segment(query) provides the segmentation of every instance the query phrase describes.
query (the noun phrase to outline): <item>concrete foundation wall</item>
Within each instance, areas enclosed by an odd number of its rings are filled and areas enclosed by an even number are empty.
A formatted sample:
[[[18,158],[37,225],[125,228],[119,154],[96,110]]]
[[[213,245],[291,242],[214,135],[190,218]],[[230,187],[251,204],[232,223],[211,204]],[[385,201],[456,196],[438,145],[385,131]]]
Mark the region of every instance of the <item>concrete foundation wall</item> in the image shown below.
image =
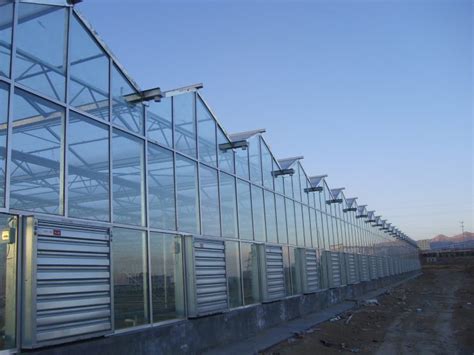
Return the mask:
[[[55,354],[88,355],[99,354],[103,355],[132,354],[195,354],[210,348],[249,338],[257,333],[286,321],[301,317],[310,313],[319,311],[331,305],[347,300],[354,300],[366,293],[415,276],[419,271],[384,278],[305,295],[298,295],[274,302],[254,305],[231,310],[227,312],[194,319],[189,319],[114,335],[76,343],[48,348],[29,352],[33,354],[50,355]]]

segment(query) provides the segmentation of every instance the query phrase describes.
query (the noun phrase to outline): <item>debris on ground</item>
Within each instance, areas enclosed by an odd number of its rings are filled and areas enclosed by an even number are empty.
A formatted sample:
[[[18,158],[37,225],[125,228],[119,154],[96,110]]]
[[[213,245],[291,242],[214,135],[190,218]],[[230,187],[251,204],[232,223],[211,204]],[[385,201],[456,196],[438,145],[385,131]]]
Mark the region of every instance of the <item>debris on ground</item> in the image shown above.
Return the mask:
[[[277,345],[263,354],[274,354],[285,355],[298,354],[302,355],[320,353],[324,354],[359,353],[367,354],[382,353],[397,353],[396,348],[408,354],[431,353],[457,353],[474,354],[474,307],[472,306],[474,297],[474,262],[470,267],[466,268],[455,265],[438,265],[425,267],[422,276],[404,283],[397,287],[390,288],[390,292],[361,302],[357,308],[333,317],[328,321],[306,331],[303,338],[294,337],[284,343]],[[443,320],[447,313],[451,313],[452,321],[447,324]]]
[[[378,307],[379,303],[377,299],[368,299],[364,301],[364,305],[369,305],[367,306],[373,305],[377,305]]]

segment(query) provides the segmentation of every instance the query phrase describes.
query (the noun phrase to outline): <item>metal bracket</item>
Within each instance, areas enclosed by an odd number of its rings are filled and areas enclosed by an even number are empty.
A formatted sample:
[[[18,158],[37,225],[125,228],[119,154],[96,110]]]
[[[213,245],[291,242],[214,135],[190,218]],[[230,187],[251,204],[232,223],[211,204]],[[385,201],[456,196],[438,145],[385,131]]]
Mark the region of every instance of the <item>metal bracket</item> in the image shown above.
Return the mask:
[[[272,171],[272,176],[275,177],[281,176],[284,175],[290,175],[290,176],[294,175],[295,171],[293,168],[288,168],[290,169],[284,169]]]
[[[224,152],[231,149],[239,149],[246,150],[248,147],[249,146],[248,141],[244,140],[239,140],[241,141],[238,141],[226,143],[219,144],[219,149]]]

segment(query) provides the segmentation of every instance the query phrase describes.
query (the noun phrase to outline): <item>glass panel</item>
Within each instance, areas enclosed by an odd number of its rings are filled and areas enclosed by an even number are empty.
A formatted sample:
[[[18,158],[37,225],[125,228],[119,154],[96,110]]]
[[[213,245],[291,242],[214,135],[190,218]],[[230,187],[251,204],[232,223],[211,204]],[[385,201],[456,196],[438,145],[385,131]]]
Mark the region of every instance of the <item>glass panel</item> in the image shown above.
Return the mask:
[[[11,170],[10,203],[11,208],[47,213],[58,214],[62,213],[60,178],[63,167],[62,152],[64,111],[61,107],[17,89],[15,93],[13,113],[12,164]]]
[[[148,138],[168,147],[173,148],[172,135],[172,98],[162,98],[160,102],[150,101],[147,110],[147,134]]]
[[[284,177],[281,175],[274,178],[274,188],[275,192],[277,192],[281,194],[284,194]],[[276,162],[276,161],[273,160],[272,169],[272,171],[276,171],[280,169]]]
[[[177,318],[181,318],[185,316],[184,301],[183,263],[182,250],[182,244],[179,236],[150,232],[150,265],[151,281],[153,322],[157,322]]]
[[[8,77],[10,76],[11,47],[12,35],[13,9],[13,4],[9,1],[6,3],[0,3],[0,23],[2,24],[0,28],[0,75]]]
[[[16,274],[17,264],[16,260],[17,250],[17,245],[14,240],[17,240],[17,217],[5,214],[0,214],[0,227],[2,231],[2,238],[4,233],[8,233],[9,238],[0,240],[0,330],[0,350],[14,348],[16,344],[16,287],[17,279]]]
[[[252,208],[253,212],[254,234],[254,240],[259,241],[266,241],[265,224],[264,205],[263,194],[263,190],[253,185],[252,186]]]
[[[200,192],[201,204],[202,226],[202,234],[216,236],[220,236],[220,226],[219,203],[218,189],[217,170],[200,165]]]
[[[261,143],[262,159],[263,181],[264,186],[268,188],[273,189],[273,177],[272,173],[273,167],[273,159],[268,148],[262,138]]]
[[[70,111],[69,121],[68,138],[68,167],[69,215],[73,217],[109,221],[109,132],[108,127],[97,122]]]
[[[286,220],[285,201],[283,197],[279,195],[275,195],[276,201],[277,225],[278,223],[278,241],[280,244],[284,244],[288,243],[287,225]]]
[[[197,168],[196,163],[191,160],[176,154],[176,177],[178,224],[178,230],[193,233],[199,233],[200,226],[199,219],[198,186],[197,179]]]
[[[220,149],[218,149],[219,168],[227,172],[233,173],[234,171],[234,151],[231,149],[224,150]],[[230,142],[229,141],[219,127],[217,129],[217,139],[218,145],[223,144],[227,144]]]
[[[114,128],[112,153],[113,159],[113,206],[114,222],[119,223],[139,225],[145,225],[144,199],[143,195],[144,187],[143,181],[144,173],[144,141],[122,132]]]
[[[239,249],[239,243],[237,242],[225,241],[226,267],[227,281],[229,296],[229,307],[233,308],[241,306],[243,301],[242,299],[241,280],[240,272]]]
[[[245,179],[249,179],[249,175],[248,154],[248,149],[245,150],[241,149],[237,149],[235,152],[235,156],[236,174],[240,177],[244,178]]]
[[[267,241],[270,242],[277,243],[278,241],[276,221],[275,202],[274,193],[264,190],[265,204],[266,227],[267,237]]]
[[[298,163],[299,169],[300,187],[301,199],[302,203],[307,204],[309,204],[308,193],[307,194],[304,190],[308,187],[308,181],[305,173],[301,165],[299,164]]]
[[[176,230],[175,205],[175,196],[174,173],[173,153],[170,151],[153,144],[148,144],[148,185],[149,191],[148,195],[149,201],[149,220],[150,226],[162,229],[171,230]]]
[[[9,85],[0,82],[0,123],[1,127],[0,134],[0,206],[4,206],[5,202],[5,179],[6,149],[7,125],[8,118],[9,100]]]
[[[304,235],[303,218],[303,214],[302,205],[299,203],[295,203],[296,224],[297,230],[297,245],[302,246],[304,246]]]
[[[120,329],[132,327],[148,323],[148,312],[147,308],[148,300],[147,294],[148,287],[147,278],[148,280],[146,251],[145,232],[119,228],[114,228],[112,248],[113,260],[114,311],[115,329]]]
[[[257,248],[256,244],[245,243],[241,243],[241,254],[242,276],[243,285],[244,301],[245,306],[246,305],[260,302],[259,270],[258,269],[258,257]]]
[[[294,199],[298,201],[302,201],[301,196],[302,188],[303,188],[300,184],[302,179],[301,175],[303,174],[299,163],[297,163],[294,167],[295,171],[295,175],[292,177],[293,183],[293,185]]]
[[[18,24],[16,34],[16,45],[15,80],[20,83],[57,100],[64,101],[65,97],[66,44],[67,40],[67,11],[65,7],[20,3],[18,13]]]
[[[197,118],[198,122],[199,142],[199,156],[200,160],[211,165],[217,166],[217,157],[216,128],[216,124],[214,119],[199,97],[197,100]]]
[[[130,100],[138,93],[114,64],[112,71],[112,122],[135,133],[143,134],[144,123],[143,110],[143,103],[134,103]]]
[[[250,184],[238,179],[237,180],[238,205],[239,221],[239,234],[241,239],[253,239],[252,213],[251,199],[250,190]]]
[[[73,15],[71,22],[71,32],[70,36],[71,40],[69,55],[70,65],[69,99],[70,104],[103,120],[109,120],[109,60],[105,53],[81,24]]]
[[[250,172],[250,180],[260,185],[262,184],[262,173],[261,169],[260,148],[260,136],[255,136],[249,139],[249,145],[248,152],[249,150]]]
[[[305,240],[304,245],[311,248],[312,244],[311,233],[311,228],[309,216],[309,207],[305,206],[302,206],[303,215],[304,229]]]
[[[301,276],[298,271],[298,269],[296,266],[296,260],[297,260],[296,256],[297,248],[291,247],[289,247],[290,270],[291,276],[291,294],[294,295],[302,292],[302,283]]]
[[[235,177],[222,173],[220,175],[220,188],[221,210],[221,215],[222,235],[226,237],[236,238],[238,237],[237,226],[237,206],[235,186]]]
[[[193,93],[192,93],[178,95],[173,97],[173,109],[175,132],[175,149],[192,157],[196,157],[196,133],[194,109],[195,94]]]
[[[288,231],[288,243],[292,245],[296,245],[297,243],[296,229],[295,212],[295,206],[293,201],[289,199],[286,199],[286,212]]]
[[[284,182],[285,196],[292,198],[293,198],[293,180],[292,176],[287,175],[285,176],[284,177]]]
[[[312,246],[315,248],[322,248],[322,246],[320,243],[320,238],[318,234],[318,229],[316,217],[316,210],[315,210],[311,208],[309,211],[310,224],[311,228],[311,232]]]

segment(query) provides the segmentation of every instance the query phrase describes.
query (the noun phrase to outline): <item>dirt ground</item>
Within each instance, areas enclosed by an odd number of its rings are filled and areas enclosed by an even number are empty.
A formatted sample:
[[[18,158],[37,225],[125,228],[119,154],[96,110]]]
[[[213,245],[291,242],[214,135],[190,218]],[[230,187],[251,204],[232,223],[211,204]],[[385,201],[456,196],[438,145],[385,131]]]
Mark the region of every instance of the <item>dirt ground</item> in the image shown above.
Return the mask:
[[[423,267],[423,275],[388,291],[374,300],[370,300],[353,311],[348,312],[292,338],[263,353],[269,355],[298,354],[335,354],[344,353],[377,354],[465,354],[474,355],[474,262],[467,265],[432,265]]]

